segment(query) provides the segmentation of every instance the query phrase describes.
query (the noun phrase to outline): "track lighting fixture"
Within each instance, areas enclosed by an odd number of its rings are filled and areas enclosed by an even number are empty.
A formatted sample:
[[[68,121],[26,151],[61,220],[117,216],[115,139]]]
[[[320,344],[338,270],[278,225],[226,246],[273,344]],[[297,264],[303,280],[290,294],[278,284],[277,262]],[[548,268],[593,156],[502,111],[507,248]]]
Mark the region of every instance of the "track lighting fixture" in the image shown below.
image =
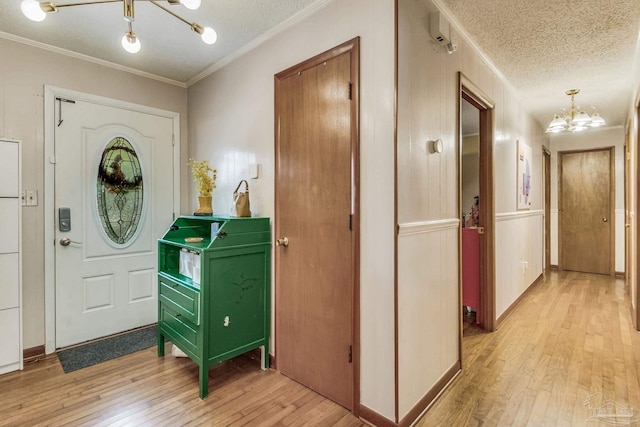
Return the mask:
[[[172,11],[159,4],[161,0],[101,0],[85,2],[59,4],[49,1],[27,0],[23,0],[21,4],[21,9],[24,15],[31,20],[37,22],[43,21],[49,13],[55,13],[61,8],[67,7],[89,5],[107,3],[116,3],[121,2],[124,7],[124,19],[128,25],[128,30],[123,37],[121,42],[123,47],[127,52],[136,53],[141,50],[141,43],[133,29],[131,24],[135,21],[134,6],[135,1],[146,1],[154,5],[183,22],[190,26],[192,30],[200,35],[204,43],[209,44],[214,44],[217,39],[217,33],[210,27],[204,27],[197,23],[188,21],[178,15]],[[201,4],[201,0],[163,0],[172,5],[180,4],[189,9],[194,10],[198,9]]]

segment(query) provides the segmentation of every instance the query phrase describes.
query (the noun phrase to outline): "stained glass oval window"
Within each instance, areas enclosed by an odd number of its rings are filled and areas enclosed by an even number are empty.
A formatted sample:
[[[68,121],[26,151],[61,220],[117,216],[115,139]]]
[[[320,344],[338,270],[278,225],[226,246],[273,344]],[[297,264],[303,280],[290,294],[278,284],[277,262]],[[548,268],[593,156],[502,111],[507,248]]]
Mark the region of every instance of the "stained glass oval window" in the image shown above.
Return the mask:
[[[98,168],[97,187],[97,209],[101,224],[107,236],[113,243],[123,245],[131,240],[139,226],[143,210],[143,182],[141,166],[138,156],[130,142],[122,137],[115,137],[107,144],[103,151]]]

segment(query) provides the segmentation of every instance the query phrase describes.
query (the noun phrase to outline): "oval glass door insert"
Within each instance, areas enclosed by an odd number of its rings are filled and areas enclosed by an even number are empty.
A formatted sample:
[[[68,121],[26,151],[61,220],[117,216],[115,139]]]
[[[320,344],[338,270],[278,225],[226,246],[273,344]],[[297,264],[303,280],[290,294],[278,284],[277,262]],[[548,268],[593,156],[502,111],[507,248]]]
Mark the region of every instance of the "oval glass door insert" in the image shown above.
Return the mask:
[[[125,245],[133,238],[139,226],[143,210],[143,180],[141,166],[137,153],[129,141],[122,137],[115,137],[105,146],[99,163],[97,181],[97,212],[103,229],[108,238],[117,245]]]

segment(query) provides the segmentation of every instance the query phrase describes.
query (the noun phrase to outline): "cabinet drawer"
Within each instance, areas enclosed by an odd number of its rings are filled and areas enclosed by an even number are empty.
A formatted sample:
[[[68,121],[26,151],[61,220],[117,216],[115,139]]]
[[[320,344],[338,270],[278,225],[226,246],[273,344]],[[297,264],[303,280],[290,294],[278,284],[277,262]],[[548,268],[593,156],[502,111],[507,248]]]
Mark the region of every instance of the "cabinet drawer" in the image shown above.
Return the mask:
[[[198,330],[199,328],[184,318],[181,314],[173,312],[171,308],[161,303],[160,306],[160,317],[161,327],[169,329],[170,335],[180,339],[193,347],[191,350],[195,353],[198,342]]]
[[[168,278],[161,276],[159,278],[159,295],[160,301],[170,307],[172,310],[181,315],[196,325],[200,325],[200,293]]]
[[[20,345],[20,312],[18,308],[12,308],[14,309],[0,310],[0,325],[3,325],[0,329],[0,357],[0,374],[19,369],[19,365],[21,352]]]
[[[3,162],[2,168],[3,170],[2,178],[0,181],[0,197],[12,197],[16,198],[20,196],[19,181],[20,171],[19,144],[16,142],[0,141],[0,158]]]
[[[7,254],[0,254],[0,272],[2,275],[2,279],[0,279],[0,310],[18,307],[19,305],[19,290],[20,286],[19,275],[19,257],[18,253],[11,253]]]
[[[0,240],[0,253],[13,253],[19,251],[19,218],[21,214],[20,203],[20,199],[16,197],[17,198],[0,198],[0,217],[3,221],[0,221],[0,236],[3,236]]]

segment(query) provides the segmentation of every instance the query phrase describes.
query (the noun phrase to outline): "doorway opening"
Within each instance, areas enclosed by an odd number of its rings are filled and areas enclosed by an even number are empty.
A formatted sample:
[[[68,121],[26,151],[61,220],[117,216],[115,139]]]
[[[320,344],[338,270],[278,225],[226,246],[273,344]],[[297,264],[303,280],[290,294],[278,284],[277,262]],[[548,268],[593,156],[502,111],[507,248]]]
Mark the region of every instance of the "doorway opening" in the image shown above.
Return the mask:
[[[493,113],[494,103],[475,85],[460,72],[460,128],[459,165],[460,199],[459,203],[461,223],[460,232],[460,269],[463,321],[468,319],[486,331],[494,331],[496,327],[495,310],[495,233],[494,228],[495,218],[493,174]]]
[[[468,333],[473,325],[478,323],[481,317],[480,294],[480,212],[479,127],[480,110],[463,97],[461,101],[461,210],[462,232],[462,294],[464,334]]]

